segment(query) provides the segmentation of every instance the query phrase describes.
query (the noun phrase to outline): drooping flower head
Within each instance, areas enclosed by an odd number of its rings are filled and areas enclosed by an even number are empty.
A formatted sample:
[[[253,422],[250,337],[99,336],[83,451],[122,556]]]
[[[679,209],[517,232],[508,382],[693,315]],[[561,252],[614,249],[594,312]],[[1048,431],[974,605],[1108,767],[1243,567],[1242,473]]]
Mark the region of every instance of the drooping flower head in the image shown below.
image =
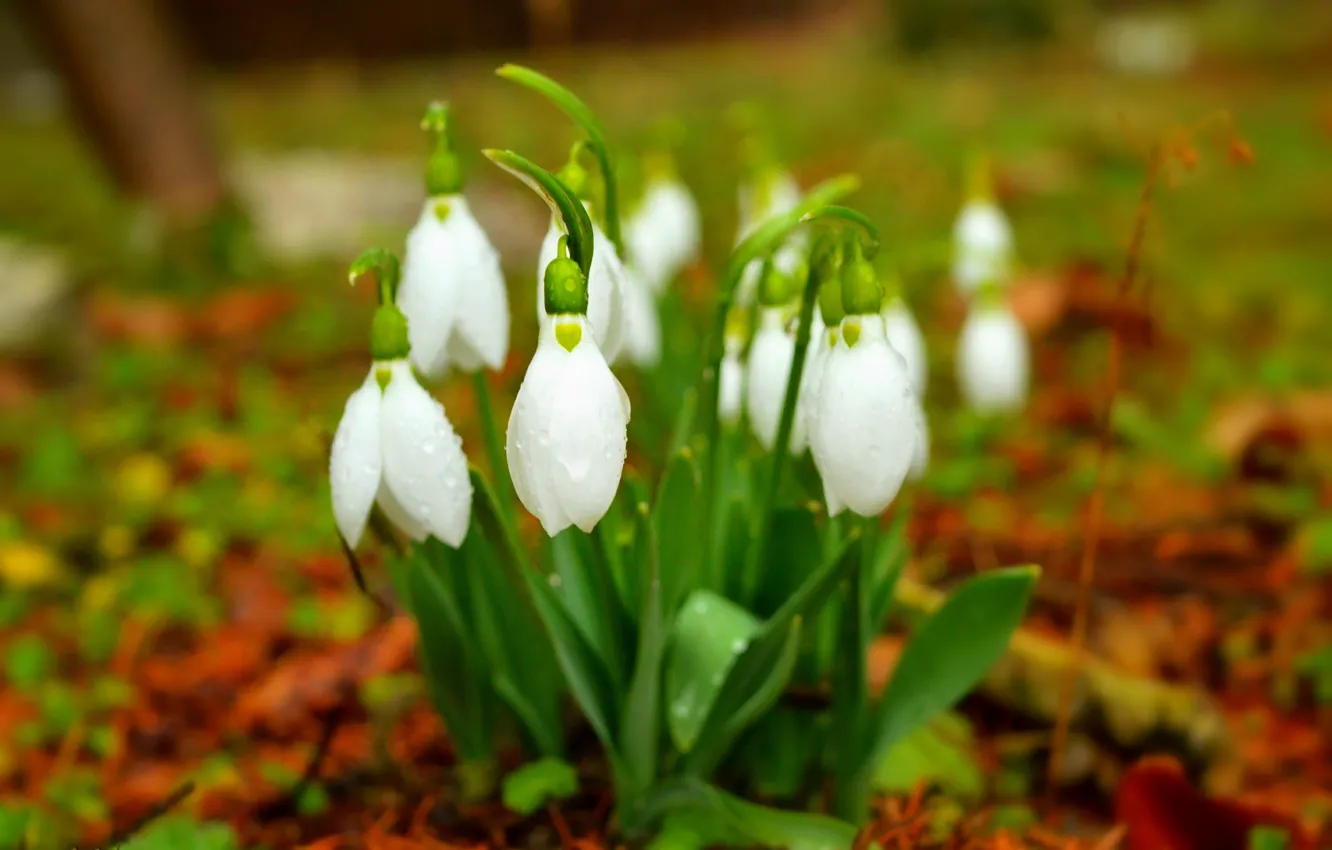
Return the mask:
[[[1019,410],[1025,403],[1028,388],[1029,354],[1025,331],[1009,307],[999,286],[993,283],[983,286],[970,310],[959,337],[957,360],[957,376],[963,397],[972,409],[981,413],[1004,413]]]
[[[793,365],[795,349],[795,330],[791,325],[795,315],[794,298],[801,288],[805,271],[798,268],[799,279],[782,272],[770,258],[764,265],[760,287],[757,326],[750,348],[747,367],[746,410],[753,433],[765,450],[772,451],[776,445],[788,381]],[[789,447],[792,452],[801,453],[808,445],[805,418],[797,415],[792,426]],[[802,371],[796,404],[799,411],[800,399],[808,393],[814,370],[807,368]]]
[[[374,362],[362,386],[349,397],[334,437],[330,459],[330,482],[335,522],[348,547],[354,548],[362,537],[372,507],[377,503],[388,518],[412,539],[420,541],[431,535],[456,548],[462,544],[470,522],[472,488],[461,443],[440,405],[418,383],[410,367],[410,325],[394,302],[398,275],[397,259],[385,251],[370,251],[352,266],[352,280],[373,267],[378,271],[380,299],[371,327],[371,354]]]
[[[841,272],[842,303],[845,313],[836,345],[825,356],[812,416],[810,443],[814,459],[823,481],[828,514],[835,515],[845,508],[867,517],[881,513],[897,495],[919,450],[919,409],[903,359],[888,342],[882,316],[882,289],[858,242],[853,242]]]
[[[801,201],[800,187],[793,174],[783,166],[766,135],[761,132],[753,113],[742,113],[741,121],[748,127],[741,149],[743,176],[737,192],[738,222],[736,241],[737,245],[766,221],[790,211]],[[773,255],[773,262],[777,269],[787,275],[794,274],[804,255],[807,244],[805,233],[798,232],[792,234]],[[736,294],[737,302],[744,305],[752,304],[760,281],[761,262],[756,260],[746,268]]]
[[[953,279],[960,293],[970,296],[983,284],[989,281],[1006,282],[1012,265],[1013,235],[1007,219],[995,200],[987,161],[978,155],[973,161],[970,169],[968,198],[954,226],[954,252]]]
[[[625,235],[633,263],[653,294],[661,294],[681,270],[697,259],[702,241],[699,208],[687,186],[679,179],[672,156],[664,150],[644,155],[644,165],[647,175],[643,195],[635,212],[626,220]]]
[[[421,374],[431,378],[441,378],[450,367],[472,372],[483,366],[496,370],[502,368],[508,352],[510,318],[506,286],[497,252],[474,217],[462,189],[461,171],[451,138],[452,128],[448,106],[433,102],[421,122],[432,142],[425,174],[426,198],[419,219],[407,237],[402,283],[397,295],[397,305],[407,317],[411,346],[411,362]]]
[[[564,237],[558,242],[557,255],[543,273],[543,321],[536,353],[528,367],[509,419],[506,444],[507,461],[516,492],[523,506],[538,518],[547,534],[553,536],[572,524],[589,533],[613,503],[625,462],[630,406],[628,396],[609,368],[589,320],[589,285],[578,263],[569,258]]]
[[[745,394],[745,366],[741,358],[745,347],[748,331],[747,311],[733,305],[729,311],[726,320],[723,358],[720,365],[718,415],[721,422],[730,428],[738,423],[743,410]]]
[[[616,362],[625,341],[626,325],[625,291],[633,284],[611,241],[596,221],[590,195],[588,174],[579,162],[586,144],[579,142],[572,147],[568,161],[557,176],[575,197],[582,202],[593,222],[594,243],[592,264],[587,281],[588,303],[584,311],[599,348],[608,362]],[[563,234],[558,222],[553,218],[539,251],[537,280],[541,281],[558,254],[557,247]],[[545,285],[538,285],[536,293],[538,322],[544,326],[547,315]]]
[[[900,281],[894,274],[884,277],[884,297],[882,315],[889,341],[906,362],[913,388],[919,399],[924,399],[928,378],[928,363],[924,341],[921,331],[902,294]]]

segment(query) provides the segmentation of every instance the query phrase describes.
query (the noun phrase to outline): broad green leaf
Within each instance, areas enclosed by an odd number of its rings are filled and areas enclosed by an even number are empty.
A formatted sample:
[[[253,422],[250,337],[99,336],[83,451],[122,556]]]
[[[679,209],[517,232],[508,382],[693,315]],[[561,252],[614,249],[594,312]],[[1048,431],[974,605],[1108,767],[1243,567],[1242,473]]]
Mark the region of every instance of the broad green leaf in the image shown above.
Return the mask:
[[[698,471],[690,451],[684,450],[673,456],[662,478],[652,516],[660,568],[662,609],[668,617],[674,613],[686,589],[694,587],[700,558],[699,544],[701,528],[699,506],[700,491]]]
[[[728,600],[709,591],[700,590],[691,594],[679,611],[673,631],[665,682],[668,728],[676,748],[683,754],[691,750],[731,668],[760,628],[760,623],[753,615]]]
[[[1005,651],[1009,638],[1019,624],[1040,571],[1033,566],[992,571],[976,577],[959,586],[933,615],[920,626],[907,646],[874,713],[863,769],[878,762],[892,745],[952,706],[973,687]]]
[[[842,545],[782,606],[758,631],[731,668],[695,742],[685,761],[685,772],[695,777],[708,775],[720,762],[738,734],[777,698],[791,675],[798,653],[799,624],[818,614],[843,578],[856,566],[857,560],[850,555],[850,544],[860,536],[853,533]]]
[[[985,790],[984,775],[973,754],[973,733],[964,717],[956,714],[943,714],[930,723],[920,727],[890,747],[879,762],[872,766],[871,784],[876,791],[889,794],[908,794],[922,781],[939,788],[950,796],[969,801],[977,802]]]
[[[457,569],[464,566],[453,561],[443,544],[431,537],[417,549],[407,565],[407,585],[420,636],[419,648],[423,670],[433,702],[445,722],[462,758],[470,762],[493,757],[493,697],[478,646],[471,645],[462,614],[445,578],[440,575],[440,569]]]
[[[647,576],[647,588],[639,621],[639,634],[635,664],[625,704],[625,711],[621,728],[621,752],[625,765],[630,772],[628,787],[622,781],[616,789],[621,793],[636,796],[647,788],[655,778],[661,745],[662,667],[665,641],[662,583],[658,558],[658,544],[646,504],[640,506],[638,526],[646,544],[643,548],[646,563],[638,565]]]
[[[578,776],[574,767],[561,759],[548,757],[524,765],[506,776],[502,783],[501,798],[505,807],[518,814],[525,816],[535,813],[552,800],[566,799],[575,795],[578,790]]]
[[[824,815],[780,810],[747,802],[700,780],[683,779],[666,782],[657,788],[641,813],[647,821],[667,819],[672,834],[685,838],[691,834],[703,838],[702,846],[758,846],[802,850],[849,850],[856,838],[856,828],[850,824]],[[671,846],[699,846],[685,843]]]

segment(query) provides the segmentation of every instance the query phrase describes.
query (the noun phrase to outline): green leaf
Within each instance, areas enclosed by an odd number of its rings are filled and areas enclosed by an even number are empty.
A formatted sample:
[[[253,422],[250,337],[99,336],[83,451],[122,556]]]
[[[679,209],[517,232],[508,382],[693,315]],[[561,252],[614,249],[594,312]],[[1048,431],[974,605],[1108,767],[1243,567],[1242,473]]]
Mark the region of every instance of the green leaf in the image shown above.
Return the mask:
[[[668,617],[674,613],[686,589],[696,586],[696,578],[700,557],[699,547],[701,530],[699,506],[700,486],[698,471],[691,452],[683,450],[673,456],[663,475],[657,496],[652,525],[657,545],[661,584],[661,607]]]
[[[848,850],[854,842],[857,830],[852,824],[822,815],[781,810],[750,803],[697,779],[683,779],[661,784],[643,808],[644,820],[657,820],[667,816],[674,835],[684,836],[690,833],[703,838],[706,846],[750,846],[779,847],[788,850]]]
[[[876,631],[883,629],[892,608],[895,587],[909,555],[909,549],[905,534],[906,516],[904,512],[896,518],[888,531],[878,542],[870,575],[871,584],[870,623],[871,630]]]
[[[804,583],[758,631],[732,667],[685,762],[685,772],[695,777],[708,775],[720,762],[737,735],[776,700],[792,673],[798,653],[799,625],[818,614],[839,584],[858,563],[850,550],[851,543],[859,539],[859,533],[853,533]]]
[[[978,802],[985,790],[984,775],[973,754],[973,734],[965,718],[955,714],[943,714],[931,723],[920,727],[893,745],[873,768],[871,783],[875,790],[889,794],[908,794],[922,781],[939,788],[947,795],[966,801]]]
[[[480,761],[491,759],[494,753],[492,716],[493,700],[485,663],[467,630],[464,617],[447,581],[439,571],[466,569],[466,564],[439,541],[431,538],[417,548],[407,565],[407,584],[413,613],[419,630],[422,667],[433,702],[447,726],[452,740],[464,761]]]
[[[553,216],[562,223],[563,228],[568,237],[567,244],[569,256],[577,262],[585,275],[590,273],[594,244],[594,237],[590,218],[582,202],[575,198],[558,178],[515,152],[488,149],[483,151],[484,155],[497,165],[517,177],[544,200]]]
[[[470,472],[475,494],[473,506],[479,523],[496,549],[505,568],[519,581],[525,585],[550,638],[561,670],[579,707],[605,747],[613,770],[622,769],[622,763],[618,756],[616,729],[613,719],[618,717],[619,696],[613,687],[610,675],[600,656],[575,623],[562,597],[551,587],[548,579],[527,566],[512,529],[498,509],[493,491],[483,475],[473,468]]]
[[[822,560],[822,544],[814,512],[806,508],[786,508],[775,511],[770,529],[770,539],[765,549],[767,553],[754,609],[761,613],[774,612],[807,579],[810,573]]]
[[[1019,624],[1040,571],[1033,566],[992,571],[973,578],[955,589],[941,607],[920,626],[904,652],[874,714],[871,727],[872,745],[865,747],[862,769],[879,761],[892,745],[953,705],[975,685],[1004,652],[1010,636]]]
[[[639,621],[639,637],[635,664],[625,703],[625,710],[621,727],[622,755],[629,774],[630,787],[620,785],[617,790],[621,796],[635,797],[647,789],[656,777],[661,741],[662,665],[665,641],[664,602],[656,533],[644,503],[638,512],[640,532],[646,540],[644,551],[647,563],[639,565],[648,576],[647,588]]]
[[[501,794],[504,806],[517,814],[525,816],[535,813],[552,800],[566,799],[575,795],[578,790],[578,776],[574,767],[561,759],[549,757],[523,765],[503,779]]]
[[[746,610],[710,591],[694,591],[682,607],[674,625],[665,683],[669,733],[677,749],[684,754],[692,750],[727,675],[760,627],[760,622]]]

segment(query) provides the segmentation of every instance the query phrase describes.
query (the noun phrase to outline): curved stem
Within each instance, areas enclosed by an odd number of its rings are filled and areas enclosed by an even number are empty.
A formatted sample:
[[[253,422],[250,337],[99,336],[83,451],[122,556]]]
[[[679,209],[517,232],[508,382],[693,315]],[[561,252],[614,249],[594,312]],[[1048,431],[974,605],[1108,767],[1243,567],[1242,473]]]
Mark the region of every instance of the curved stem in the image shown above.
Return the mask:
[[[772,513],[777,500],[783,468],[790,452],[789,444],[799,397],[799,392],[810,341],[814,307],[822,278],[811,269],[802,296],[799,322],[791,366],[785,390],[782,410],[765,493],[754,525],[743,575],[745,583],[742,599],[751,601],[760,583],[760,564],[764,551],[764,544],[770,529]]]
[[[505,150],[485,149],[483,154],[497,165],[520,179],[543,199],[568,236],[569,256],[577,262],[585,275],[589,274],[593,255],[594,241],[591,220],[584,206],[554,175],[515,152]]]
[[[349,268],[348,277],[349,283],[354,284],[358,278],[368,273],[373,273],[378,287],[380,305],[391,305],[395,303],[396,293],[400,277],[400,265],[397,255],[382,248],[370,248],[360,254]]]
[[[509,63],[502,66],[495,71],[498,76],[517,83],[537,92],[553,103],[581,127],[588,137],[591,149],[602,172],[605,189],[606,234],[621,256],[623,249],[620,223],[615,169],[603,129],[590,108],[568,89],[552,79],[530,68]]]
[[[872,260],[880,247],[880,240],[878,228],[868,217],[856,210],[847,207],[835,205],[825,205],[802,216],[801,223],[809,223],[825,221],[834,222],[842,222],[859,228],[868,240],[862,246],[864,259]]]

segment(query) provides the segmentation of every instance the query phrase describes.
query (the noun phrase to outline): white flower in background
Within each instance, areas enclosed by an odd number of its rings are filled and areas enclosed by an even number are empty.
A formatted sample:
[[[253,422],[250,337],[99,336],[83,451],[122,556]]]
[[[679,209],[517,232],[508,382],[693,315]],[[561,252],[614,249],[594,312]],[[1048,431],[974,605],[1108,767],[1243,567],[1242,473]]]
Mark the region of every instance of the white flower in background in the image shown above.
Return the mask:
[[[924,399],[928,378],[928,362],[923,337],[918,325],[905,302],[900,296],[886,298],[882,315],[888,339],[893,348],[903,357],[915,392],[920,399]]]
[[[759,308],[758,327],[751,345],[746,372],[746,410],[753,433],[765,450],[771,451],[775,447],[787,385],[794,357],[795,339],[787,327],[787,309],[782,307],[763,306]],[[795,416],[788,446],[792,452],[799,453],[808,445],[806,426],[803,416]],[[808,393],[815,369],[804,368],[796,400],[799,406],[801,396]]]
[[[834,516],[846,507],[865,517],[880,514],[896,496],[919,454],[920,426],[919,407],[902,358],[888,342],[882,316],[876,313],[843,318],[839,342],[825,357],[811,425],[810,446],[823,482],[828,513]]]
[[[538,518],[547,534],[553,536],[572,524],[589,533],[613,503],[625,462],[630,405],[627,395],[602,355],[587,314],[588,286],[577,264],[566,257],[557,259],[545,270],[543,291],[551,314],[544,318],[538,346],[520,387],[508,424],[506,454],[515,490],[524,507]]]
[[[1020,409],[1025,403],[1028,385],[1029,359],[1028,345],[1024,329],[994,287],[983,291],[970,311],[959,336],[957,360],[957,376],[962,396],[971,408],[982,413],[1010,412]]]
[[[979,157],[972,163],[969,179],[970,186],[967,200],[956,220],[953,233],[954,247],[953,278],[958,291],[965,296],[971,295],[983,284],[989,282],[1006,283],[1012,265],[1013,237],[1009,222],[995,201],[990,183],[988,164],[984,158]]]
[[[784,170],[772,168],[763,171],[758,181],[741,185],[738,192],[739,225],[736,240],[737,245],[770,218],[789,212],[797,206],[801,198],[800,188],[793,175]],[[804,233],[795,233],[773,254],[773,262],[777,269],[786,274],[793,274],[802,259],[807,243]],[[762,263],[756,259],[748,265],[744,271],[736,293],[737,302],[743,305],[751,304],[757,289]]]
[[[608,362],[614,363],[620,355],[625,341],[625,335],[635,330],[626,326],[626,290],[637,283],[628,279],[628,273],[618,256],[612,243],[599,226],[594,222],[593,258],[588,283],[588,305],[586,314],[600,350]],[[538,281],[557,255],[558,242],[563,233],[553,218],[540,249],[538,263]],[[547,317],[542,286],[537,286],[537,310],[539,322],[543,327]]]
[[[735,426],[739,421],[744,401],[745,385],[745,369],[740,357],[739,348],[728,344],[721,362],[719,380],[718,414],[721,422],[728,426]]]
[[[653,292],[648,287],[637,270],[627,266],[624,270],[622,310],[624,328],[621,351],[633,365],[646,369],[653,367],[661,360],[661,322]]]
[[[506,286],[497,252],[471,213],[465,196],[455,194],[427,199],[417,223],[408,235],[397,304],[407,317],[411,346],[411,361],[422,374],[432,378],[441,377],[451,365],[469,372],[484,366],[496,371],[503,367],[508,351],[510,321]]]
[[[392,522],[417,542],[431,535],[456,549],[463,541],[469,528],[472,493],[465,454],[442,406],[419,385],[406,358],[375,362],[362,386],[349,397],[333,440],[330,461],[330,480],[336,525],[348,546],[354,548],[361,539],[372,507],[376,502]]]
[[[625,223],[624,233],[632,260],[653,294],[660,294],[682,269],[698,258],[701,244],[700,214],[696,202],[686,186],[675,177],[672,170],[666,170],[662,175],[650,180],[638,209]]]

